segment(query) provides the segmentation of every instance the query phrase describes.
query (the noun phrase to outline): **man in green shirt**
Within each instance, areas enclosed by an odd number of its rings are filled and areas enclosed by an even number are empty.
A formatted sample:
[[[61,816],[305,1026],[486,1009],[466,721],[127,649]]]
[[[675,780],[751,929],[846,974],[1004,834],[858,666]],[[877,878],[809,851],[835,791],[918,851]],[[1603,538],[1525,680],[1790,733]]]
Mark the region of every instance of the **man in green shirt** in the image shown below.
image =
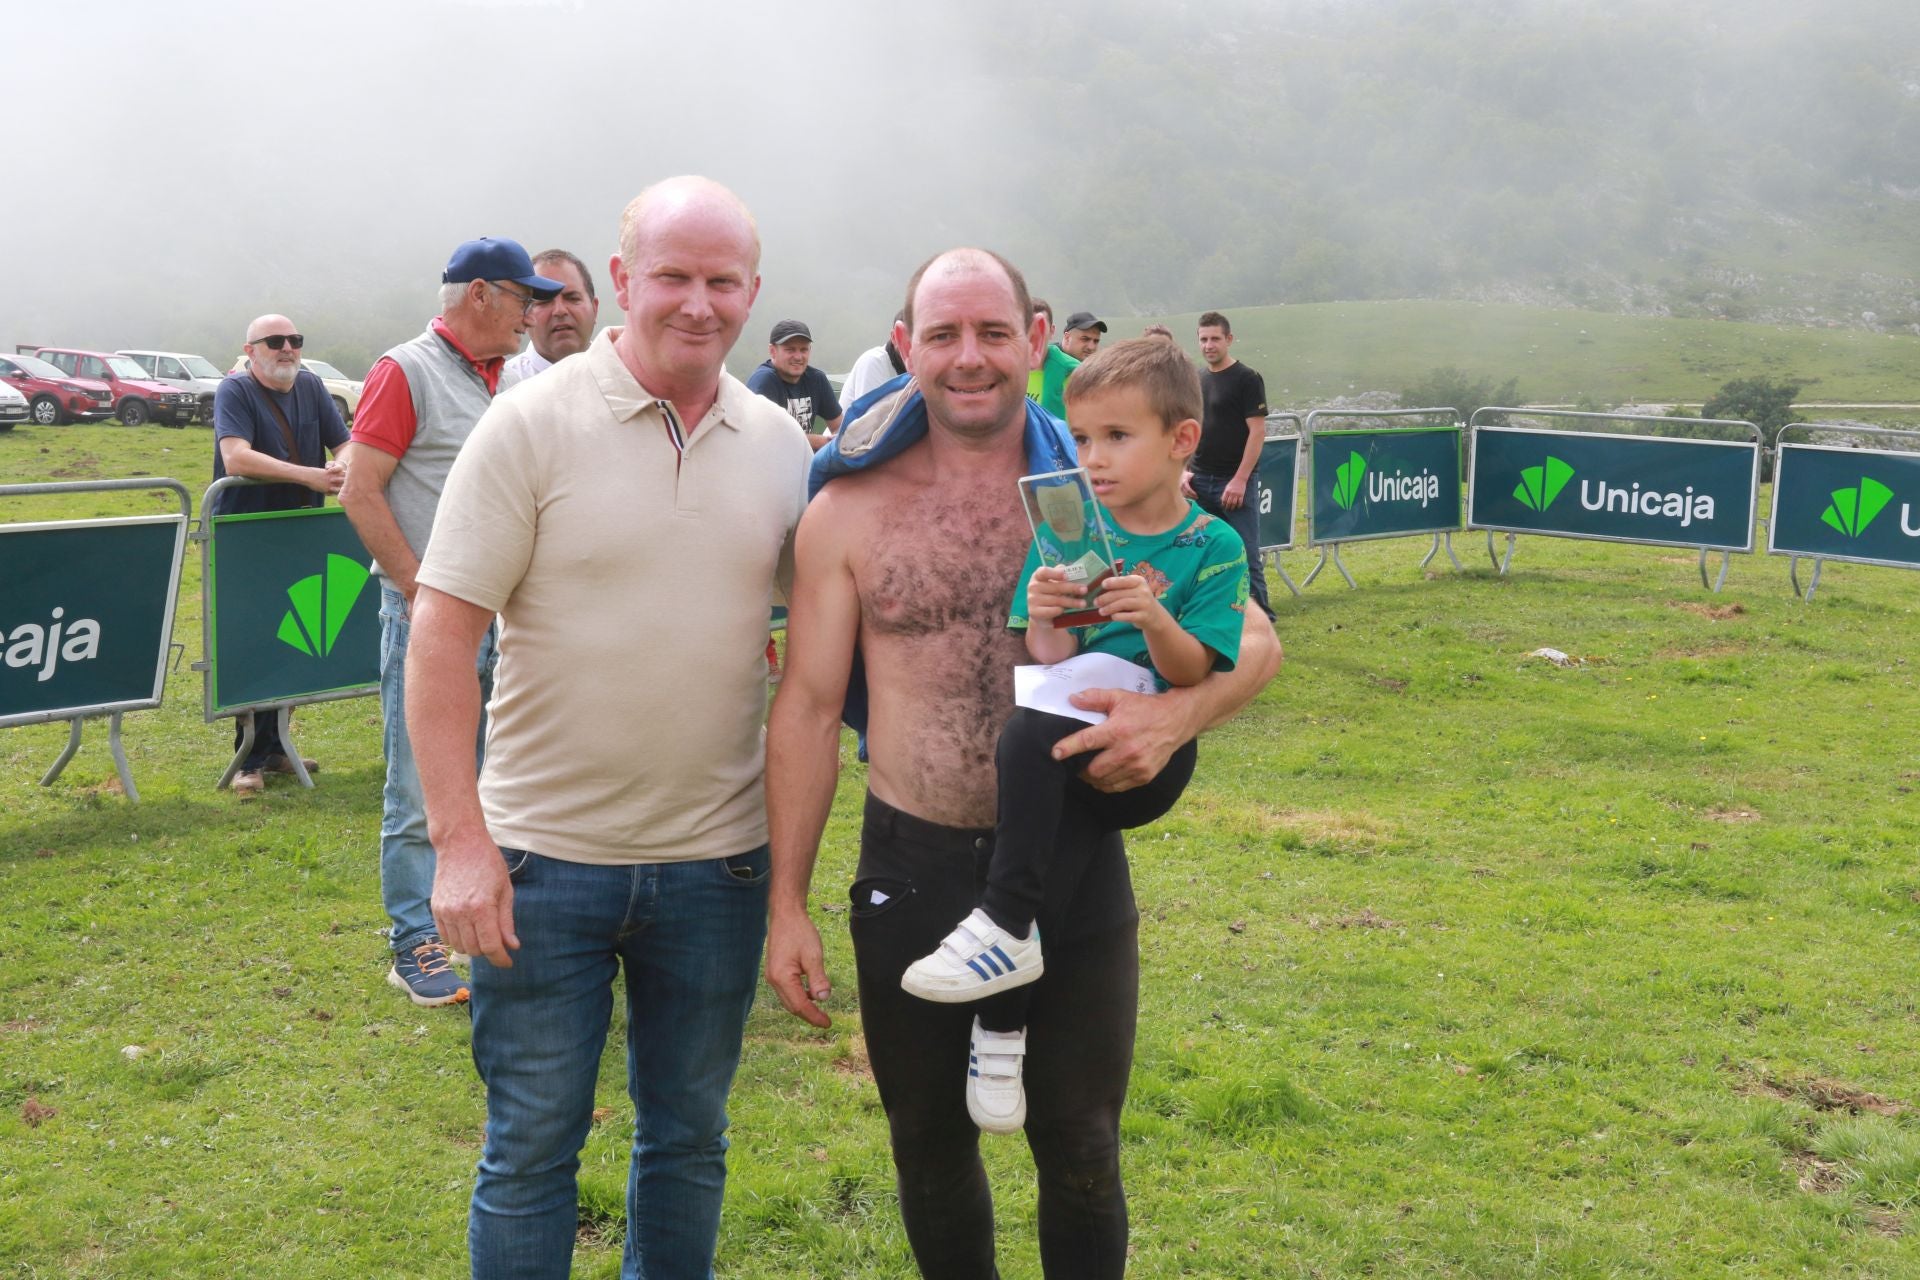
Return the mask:
[[[1049,413],[1064,421],[1065,417],[1064,389],[1067,378],[1081,361],[1069,354],[1057,342],[1049,341],[1042,364],[1029,372],[1028,395]],[[1045,317],[1049,338],[1055,330],[1051,306],[1043,299],[1035,298],[1032,303],[1034,315]]]

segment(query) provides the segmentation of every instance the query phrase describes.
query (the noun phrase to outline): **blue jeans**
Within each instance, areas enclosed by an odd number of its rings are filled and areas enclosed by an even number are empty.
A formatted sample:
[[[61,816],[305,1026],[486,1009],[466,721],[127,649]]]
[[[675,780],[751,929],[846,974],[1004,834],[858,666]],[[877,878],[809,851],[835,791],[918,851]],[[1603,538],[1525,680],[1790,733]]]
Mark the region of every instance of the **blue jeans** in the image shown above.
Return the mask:
[[[756,991],[766,919],[770,856],[765,845],[737,856],[687,862],[610,866],[577,863],[504,849],[513,888],[513,916],[521,946],[506,969],[474,956],[472,976],[472,1051],[488,1097],[485,1139],[470,1209],[469,1240],[474,1280],[541,1280],[568,1276],[576,1230],[578,1155],[589,1133],[600,1057],[609,1030],[615,973],[625,965],[628,1088],[635,1110],[622,1280],[710,1277],[724,1189],[728,1092],[738,1063],[744,1025]]]
[[[1221,496],[1232,475],[1216,476],[1195,471],[1191,475],[1191,485],[1199,505],[1210,514],[1226,522],[1241,538],[1246,549],[1251,597],[1270,618],[1274,615],[1268,597],[1263,559],[1259,551],[1258,512],[1258,474],[1257,469],[1247,480],[1245,500],[1240,507],[1229,510],[1222,505]]]
[[[417,768],[406,727],[404,669],[411,626],[405,596],[382,580],[380,682],[384,751],[387,763],[381,830],[381,879],[383,902],[391,923],[390,944],[396,955],[438,936],[430,908],[435,862]],[[484,753],[485,702],[490,698],[497,656],[494,631],[490,626],[476,657],[483,706],[475,748],[477,767]]]

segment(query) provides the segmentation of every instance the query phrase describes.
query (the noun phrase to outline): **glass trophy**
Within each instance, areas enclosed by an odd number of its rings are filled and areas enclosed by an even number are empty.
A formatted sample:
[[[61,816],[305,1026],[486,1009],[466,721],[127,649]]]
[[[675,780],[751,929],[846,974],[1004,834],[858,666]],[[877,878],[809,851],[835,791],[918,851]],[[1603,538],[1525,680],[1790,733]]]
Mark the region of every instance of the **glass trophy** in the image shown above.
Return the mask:
[[[1018,484],[1042,565],[1065,567],[1069,581],[1083,583],[1088,587],[1087,607],[1062,614],[1053,625],[1067,627],[1094,625],[1108,620],[1091,605],[1102,581],[1123,569],[1113,551],[1085,468],[1021,477]]]

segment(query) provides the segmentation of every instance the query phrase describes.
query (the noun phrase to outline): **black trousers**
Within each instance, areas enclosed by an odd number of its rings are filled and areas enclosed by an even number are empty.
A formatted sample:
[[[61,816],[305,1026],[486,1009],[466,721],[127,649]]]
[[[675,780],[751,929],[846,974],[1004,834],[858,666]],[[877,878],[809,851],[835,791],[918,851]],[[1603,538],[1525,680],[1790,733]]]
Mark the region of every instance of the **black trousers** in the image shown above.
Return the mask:
[[[969,1035],[977,1005],[933,1003],[908,994],[898,985],[906,966],[932,949],[978,901],[992,842],[990,831],[948,828],[917,819],[869,796],[850,914],[863,1025],[870,1061],[889,1124],[904,1223],[920,1272],[931,1280],[987,1280],[994,1276],[992,1199],[965,1099]],[[1024,1080],[1028,1104],[1026,1136],[1038,1174],[1039,1246],[1048,1277],[1120,1277],[1126,1264],[1127,1212],[1119,1165],[1119,1122],[1131,1066],[1138,1004],[1138,920],[1119,836],[1088,831],[1069,815],[1070,834],[1096,845],[1071,902],[1041,910],[1048,971],[1033,991]]]
[[[248,754],[242,765],[243,770],[260,770],[271,756],[288,754],[279,736],[278,719],[278,707],[253,713],[241,713],[235,717],[235,751],[244,739],[246,721],[250,715],[255,728],[255,736]]]
[[[982,906],[996,924],[1024,937],[1047,903],[1071,904],[1089,862],[1107,834],[1152,823],[1173,808],[1191,778],[1198,754],[1194,740],[1175,751],[1159,774],[1143,787],[1117,793],[1102,793],[1079,777],[1095,752],[1053,761],[1050,751],[1063,737],[1087,727],[1083,721],[1019,706],[1009,719],[998,742],[998,813]],[[1028,985],[995,995],[974,1005],[984,1029],[1010,1032],[1028,1024],[1028,1009],[1035,987]],[[1048,932],[1042,931],[1043,952],[1050,973],[1052,964]]]

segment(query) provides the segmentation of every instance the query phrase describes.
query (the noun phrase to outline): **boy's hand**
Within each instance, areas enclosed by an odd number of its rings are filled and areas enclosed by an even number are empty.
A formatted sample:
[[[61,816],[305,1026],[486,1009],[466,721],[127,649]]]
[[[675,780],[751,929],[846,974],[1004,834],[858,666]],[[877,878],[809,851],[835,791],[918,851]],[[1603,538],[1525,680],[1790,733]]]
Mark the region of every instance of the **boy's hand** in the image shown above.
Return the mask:
[[[1146,632],[1172,619],[1143,576],[1136,574],[1106,578],[1096,604],[1101,613],[1111,619],[1129,623]]]
[[[1085,583],[1067,581],[1065,566],[1044,566],[1036,570],[1029,582],[1027,594],[1027,615],[1030,622],[1050,624],[1065,612],[1083,607],[1086,589]]]

